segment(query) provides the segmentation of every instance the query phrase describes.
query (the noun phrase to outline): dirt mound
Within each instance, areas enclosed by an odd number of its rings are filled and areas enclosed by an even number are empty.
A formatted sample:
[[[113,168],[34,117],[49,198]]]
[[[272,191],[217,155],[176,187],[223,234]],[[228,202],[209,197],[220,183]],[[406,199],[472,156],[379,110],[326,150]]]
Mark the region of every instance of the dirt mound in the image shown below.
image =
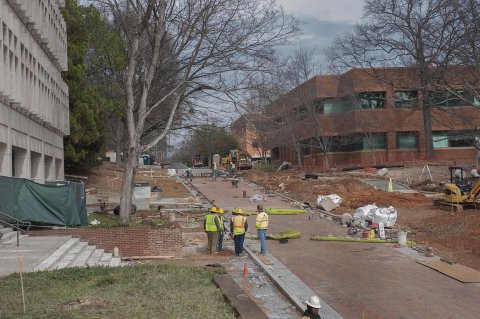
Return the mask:
[[[319,195],[338,194],[343,200],[341,206],[348,209],[354,209],[369,204],[375,204],[379,206],[407,207],[431,205],[431,200],[420,193],[409,194],[395,193],[390,193],[379,190],[375,190],[373,186],[364,183],[358,180],[350,178],[337,178],[333,179],[305,180],[297,180],[289,182],[285,182],[286,186],[285,190],[295,195],[296,198],[300,198],[311,203],[315,203]]]

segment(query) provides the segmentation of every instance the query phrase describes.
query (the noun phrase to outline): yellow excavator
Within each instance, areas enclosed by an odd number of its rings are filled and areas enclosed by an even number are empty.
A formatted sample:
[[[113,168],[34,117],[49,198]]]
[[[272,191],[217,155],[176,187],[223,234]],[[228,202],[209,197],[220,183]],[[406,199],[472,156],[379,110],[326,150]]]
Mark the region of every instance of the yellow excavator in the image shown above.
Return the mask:
[[[480,191],[480,178],[468,178],[465,176],[463,167],[457,166],[449,166],[450,174],[450,181],[443,185],[444,194],[442,199],[436,200],[434,201],[434,205],[444,209],[456,212],[462,212],[464,208],[475,208],[480,207],[479,197]]]

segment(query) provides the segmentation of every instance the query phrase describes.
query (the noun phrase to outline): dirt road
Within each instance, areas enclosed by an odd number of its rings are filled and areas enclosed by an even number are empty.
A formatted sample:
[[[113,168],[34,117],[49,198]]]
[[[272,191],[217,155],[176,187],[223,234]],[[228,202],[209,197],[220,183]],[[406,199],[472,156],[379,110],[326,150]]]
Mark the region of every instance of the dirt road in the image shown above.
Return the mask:
[[[306,216],[271,216],[271,226],[268,232],[272,233],[289,230],[301,230],[302,238],[291,240],[283,246],[274,241],[268,241],[268,250],[282,262],[331,306],[345,318],[360,318],[363,310],[366,318],[372,319],[399,318],[478,318],[480,307],[478,301],[480,294],[480,284],[465,284],[416,263],[414,259],[401,253],[391,246],[380,244],[366,244],[310,241],[310,236],[321,234],[345,235],[346,229],[339,225],[325,220],[311,219]],[[219,181],[215,182],[206,179],[194,179],[193,184],[208,198],[224,208],[242,207],[248,210],[253,208],[257,205],[243,198],[243,190],[249,195],[260,191],[243,184],[238,188],[232,188],[228,183]],[[265,206],[288,207],[288,203],[269,197]],[[254,217],[249,217],[249,225],[254,226]]]

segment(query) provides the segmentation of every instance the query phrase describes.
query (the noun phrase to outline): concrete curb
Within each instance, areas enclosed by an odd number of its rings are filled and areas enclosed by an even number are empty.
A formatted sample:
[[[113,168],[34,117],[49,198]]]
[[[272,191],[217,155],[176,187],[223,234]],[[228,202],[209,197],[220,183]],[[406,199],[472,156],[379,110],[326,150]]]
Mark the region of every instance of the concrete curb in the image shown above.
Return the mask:
[[[306,305],[304,301],[316,293],[311,289],[287,268],[277,259],[273,255],[269,254],[264,258],[268,258],[269,265],[265,264],[253,250],[253,242],[245,243],[245,249],[258,266],[263,270],[272,281],[296,307],[301,313],[306,309]],[[323,319],[343,319],[343,317],[339,314],[323,300],[320,297],[321,306],[322,306],[320,311]],[[255,250],[259,252],[259,247]]]

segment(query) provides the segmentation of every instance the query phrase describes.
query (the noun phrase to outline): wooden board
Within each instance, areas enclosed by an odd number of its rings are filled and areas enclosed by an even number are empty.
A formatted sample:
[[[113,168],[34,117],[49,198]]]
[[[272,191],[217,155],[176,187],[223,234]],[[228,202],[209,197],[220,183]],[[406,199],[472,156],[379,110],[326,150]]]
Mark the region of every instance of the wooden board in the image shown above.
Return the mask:
[[[223,292],[227,300],[237,312],[239,318],[244,319],[269,319],[266,315],[258,305],[247,295],[233,279],[230,275],[227,274],[223,275],[214,276],[214,280],[217,285]]]
[[[452,264],[446,263],[442,261],[416,261],[419,263],[435,270],[448,276],[464,283],[475,283],[480,282],[480,272],[476,270],[460,264]]]

